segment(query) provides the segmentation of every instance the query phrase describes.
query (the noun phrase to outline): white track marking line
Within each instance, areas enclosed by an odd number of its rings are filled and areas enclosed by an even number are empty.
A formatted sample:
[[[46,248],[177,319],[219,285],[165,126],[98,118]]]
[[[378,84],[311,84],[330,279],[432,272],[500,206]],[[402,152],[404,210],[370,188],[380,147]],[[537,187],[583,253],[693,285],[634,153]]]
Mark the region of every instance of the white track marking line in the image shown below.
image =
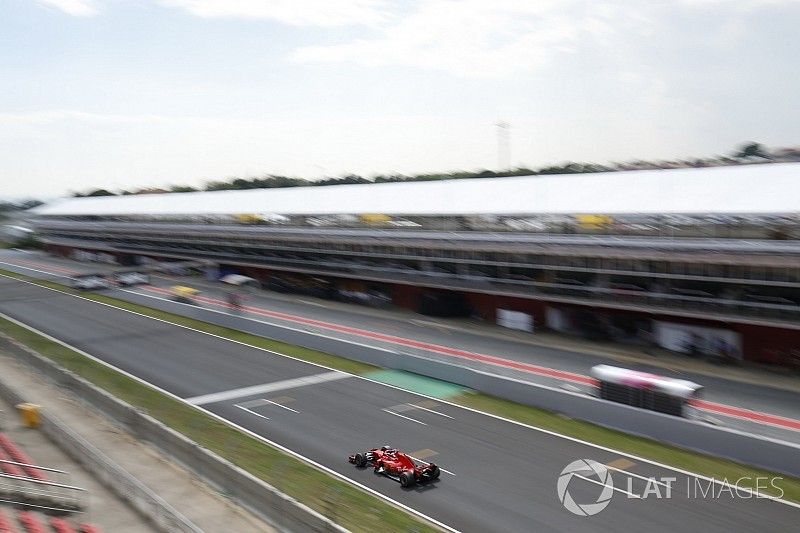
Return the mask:
[[[328,308],[329,306],[322,303],[303,299],[298,299],[297,302],[303,303],[303,304],[315,306],[319,307]]]
[[[449,415],[424,407],[411,403],[409,403],[405,404],[415,409],[419,409],[425,411],[430,412],[434,414],[448,418],[453,419],[453,417]]]
[[[323,373],[269,383],[240,388],[208,394],[185,399],[185,401],[194,405],[199,405],[218,402],[242,397],[294,388],[343,379],[351,377],[351,375],[337,371]]]
[[[295,413],[299,413],[299,411],[293,409],[283,405],[277,402],[271,401],[273,400],[264,399],[264,401],[275,406],[291,411]]]
[[[384,409],[381,410],[392,415],[406,419],[419,424],[427,426],[426,422],[422,422],[413,418],[406,416],[384,408]]]
[[[44,271],[11,263],[0,261],[0,264],[11,266],[16,268],[20,268],[48,275],[49,276],[64,278],[70,279],[70,277],[63,274],[56,274],[58,273]],[[10,278],[19,281],[24,282],[24,280],[19,280],[15,278]],[[62,292],[61,290],[56,292]],[[48,281],[46,280],[40,280],[43,281]]]
[[[737,487],[725,480],[718,479],[609,447],[539,427],[491,413],[385,383],[356,374],[347,374],[352,377],[421,397],[532,430],[536,432],[549,435],[592,448],[608,452],[691,477],[711,482],[726,487],[739,490],[792,507],[800,509],[800,504],[792,501],[744,487]],[[456,530],[394,499],[286,447],[208,410],[195,406],[201,411],[223,422],[306,462],[334,476],[344,480],[372,494],[436,524],[450,532]],[[31,281],[21,280],[1,273],[0,276],[25,284],[74,297],[92,303],[212,337],[331,371],[336,370],[319,363],[310,362],[290,355],[256,346],[208,332],[109,304],[100,302],[64,291],[43,286]],[[1,317],[64,346],[122,374],[180,401],[186,400],[147,381],[44,332],[0,312]],[[390,353],[398,353],[383,348],[350,342],[359,345]],[[778,442],[782,441],[761,436],[762,439]],[[727,430],[734,433],[751,435],[746,432]],[[227,314],[213,309],[205,309],[211,312]],[[527,383],[521,380],[512,379],[512,381]],[[556,389],[539,385],[540,388]],[[132,291],[123,291],[139,294]]]
[[[611,470],[617,471],[629,476],[643,480],[649,483],[651,482],[671,489],[671,486],[663,482],[657,481],[655,477],[648,477],[644,476],[622,469],[616,467],[610,466],[606,463],[605,467]]]
[[[260,417],[267,420],[271,420],[267,417],[252,410],[242,406],[242,405],[237,404],[233,406],[236,407],[249,413],[258,417]]]
[[[641,497],[631,492],[626,491],[626,490],[615,487],[611,485],[607,485],[597,480],[586,477],[576,473],[573,474],[573,475],[588,482],[602,486],[610,488],[615,491],[620,492],[629,496],[630,498],[641,499]]]
[[[432,464],[432,463],[426,461],[407,454],[406,455],[412,459],[416,461],[427,465]],[[443,472],[455,477],[457,475],[452,472],[440,467],[437,468]]]

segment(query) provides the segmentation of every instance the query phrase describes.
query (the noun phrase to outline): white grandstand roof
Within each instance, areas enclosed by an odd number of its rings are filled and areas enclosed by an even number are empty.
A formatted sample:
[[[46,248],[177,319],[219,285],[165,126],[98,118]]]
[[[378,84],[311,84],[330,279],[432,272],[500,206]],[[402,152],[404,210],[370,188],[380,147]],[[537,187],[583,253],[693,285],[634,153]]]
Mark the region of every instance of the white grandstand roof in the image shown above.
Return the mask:
[[[656,214],[705,213],[800,214],[800,162],[667,170],[621,171],[604,173],[392,183],[185,193],[157,194],[61,199],[35,209],[38,215],[170,215],[278,214],[285,215],[341,214],[433,215],[480,214]]]

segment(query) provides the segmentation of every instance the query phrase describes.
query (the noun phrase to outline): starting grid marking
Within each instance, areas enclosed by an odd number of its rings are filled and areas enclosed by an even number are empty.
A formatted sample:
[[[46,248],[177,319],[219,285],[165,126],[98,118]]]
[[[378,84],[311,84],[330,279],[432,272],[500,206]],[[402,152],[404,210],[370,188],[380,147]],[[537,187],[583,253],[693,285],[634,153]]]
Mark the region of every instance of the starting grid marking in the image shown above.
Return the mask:
[[[416,403],[407,403],[395,405],[387,408],[397,413],[402,413],[414,410],[421,410],[447,418],[452,419],[453,417],[444,413],[431,409],[439,404],[435,402],[431,401],[424,401]]]
[[[382,411],[395,416],[414,422],[421,425],[427,426],[427,423],[418,420],[393,411],[389,409],[385,408]]]
[[[187,402],[193,405],[202,405],[240,398],[242,397],[273,392],[348,378],[352,375],[337,371],[319,374],[264,384],[218,392],[184,399]]]
[[[395,405],[390,407],[381,409],[384,412],[414,422],[418,424],[427,426],[427,423],[416,419],[403,413],[407,413],[416,410],[420,410],[441,416],[446,418],[453,419],[453,417],[444,413],[431,409],[439,404],[430,400],[426,400],[418,403],[407,403]]]
[[[265,416],[239,404],[237,404],[233,406],[251,414],[266,420],[270,420],[269,417]]]
[[[299,411],[286,406],[276,401],[268,399],[259,399],[237,404],[235,406],[242,408],[252,408],[267,405],[271,405],[275,406],[291,411],[295,413],[299,413]]]

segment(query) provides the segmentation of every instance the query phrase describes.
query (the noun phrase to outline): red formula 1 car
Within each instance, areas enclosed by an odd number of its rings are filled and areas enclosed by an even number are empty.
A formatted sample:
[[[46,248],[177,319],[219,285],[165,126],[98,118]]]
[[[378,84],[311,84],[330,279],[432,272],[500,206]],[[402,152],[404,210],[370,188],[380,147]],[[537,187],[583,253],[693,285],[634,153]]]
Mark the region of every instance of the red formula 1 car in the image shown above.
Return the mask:
[[[438,466],[432,463],[424,463],[413,459],[406,454],[388,446],[383,446],[379,448],[375,448],[365,452],[357,453],[349,456],[349,462],[361,468],[372,464],[376,473],[385,475],[400,482],[403,487],[410,487],[417,483],[421,483],[437,479],[440,475],[440,470]]]

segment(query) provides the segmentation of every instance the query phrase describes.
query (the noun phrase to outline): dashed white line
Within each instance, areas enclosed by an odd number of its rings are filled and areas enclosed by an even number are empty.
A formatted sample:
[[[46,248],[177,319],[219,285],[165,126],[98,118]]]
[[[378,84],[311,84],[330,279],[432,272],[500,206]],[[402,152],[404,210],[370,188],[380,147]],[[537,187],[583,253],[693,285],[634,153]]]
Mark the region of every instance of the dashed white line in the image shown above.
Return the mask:
[[[415,460],[416,461],[427,465],[432,463],[423,460],[407,454],[410,458]],[[455,477],[457,475],[456,474],[437,465],[438,468],[443,472],[450,475]]]
[[[452,419],[453,417],[449,415],[424,407],[415,404],[409,403],[405,405],[407,405],[413,408],[418,409],[432,413],[444,417]]]
[[[264,419],[269,420],[269,417],[267,417],[263,415],[249,409],[238,404],[234,406],[249,413],[256,416]]]
[[[586,477],[576,473],[575,472],[574,476],[594,484],[600,485],[601,486],[610,488],[615,491],[620,492],[629,496],[630,498],[641,499],[641,497],[631,492],[626,491],[626,490],[615,487],[612,485],[608,485],[597,480]]]
[[[426,423],[415,419],[395,412],[384,408],[382,411],[411,421],[419,424],[427,426],[427,424]]]
[[[328,308],[329,306],[325,304],[318,302],[302,299],[298,299],[297,301],[304,304],[309,305],[317,306],[318,307]]]
[[[293,409],[283,405],[277,402],[275,402],[271,400],[265,399],[264,401],[275,406],[291,411],[295,413],[299,413],[299,411]]]

